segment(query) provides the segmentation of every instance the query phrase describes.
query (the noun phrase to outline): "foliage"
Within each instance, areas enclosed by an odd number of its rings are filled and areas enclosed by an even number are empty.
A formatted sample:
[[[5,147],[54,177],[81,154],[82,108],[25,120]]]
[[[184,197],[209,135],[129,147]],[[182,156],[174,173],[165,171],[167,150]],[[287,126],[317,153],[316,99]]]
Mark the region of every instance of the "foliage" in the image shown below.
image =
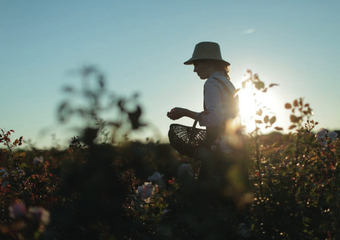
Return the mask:
[[[85,122],[84,129],[72,139],[67,150],[52,149],[43,151],[35,148],[24,151],[20,149],[24,137],[11,141],[14,131],[1,129],[0,141],[5,146],[0,151],[1,196],[0,239],[197,239],[338,239],[340,234],[336,224],[340,221],[339,204],[339,147],[336,133],[323,129],[313,134],[317,122],[312,121],[312,109],[301,97],[284,106],[290,113],[290,134],[274,133],[261,136],[259,129],[260,125],[280,131],[284,129],[274,126],[277,117],[258,102],[254,120],[257,127],[253,133],[245,136],[247,145],[241,154],[232,154],[227,157],[217,151],[208,156],[209,164],[182,156],[173,150],[170,145],[151,141],[141,142],[128,140],[128,132],[147,126],[141,122],[142,108],[138,103],[136,94],[130,98],[118,97],[105,89],[105,77],[94,67],[86,67],[81,72],[83,86],[79,89],[69,86],[65,88],[68,98],[60,104],[58,112],[59,120],[64,123],[75,117]],[[267,85],[249,70],[246,81],[254,85],[254,102],[258,92],[264,92],[278,84]],[[101,114],[108,110],[117,114],[117,118],[104,121]],[[201,177],[208,168],[213,172],[206,178]],[[82,98],[81,104],[73,104],[76,97]],[[124,140],[116,141],[125,132]]]

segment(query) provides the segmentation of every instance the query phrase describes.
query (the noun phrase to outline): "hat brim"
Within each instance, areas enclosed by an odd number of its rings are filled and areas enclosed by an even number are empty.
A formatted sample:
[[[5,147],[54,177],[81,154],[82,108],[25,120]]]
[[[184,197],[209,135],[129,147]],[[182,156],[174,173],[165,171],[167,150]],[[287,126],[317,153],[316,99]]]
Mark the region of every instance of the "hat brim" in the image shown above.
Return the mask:
[[[194,61],[199,60],[215,60],[220,61],[224,63],[225,63],[226,66],[230,66],[230,63],[226,61],[219,59],[200,59],[192,58],[187,61],[183,63],[186,65],[192,65]]]

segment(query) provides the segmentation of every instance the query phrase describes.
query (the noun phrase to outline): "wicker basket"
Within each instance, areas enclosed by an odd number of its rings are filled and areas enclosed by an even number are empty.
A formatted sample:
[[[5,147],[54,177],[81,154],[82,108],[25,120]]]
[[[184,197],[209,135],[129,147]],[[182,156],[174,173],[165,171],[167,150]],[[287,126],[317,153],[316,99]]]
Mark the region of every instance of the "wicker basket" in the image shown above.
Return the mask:
[[[204,129],[200,129],[196,128],[196,126],[198,119],[196,119],[192,127],[182,125],[178,124],[171,124],[170,127],[168,134],[170,145],[181,154],[191,157],[194,157],[195,151],[200,145],[202,145],[206,138],[206,130]]]

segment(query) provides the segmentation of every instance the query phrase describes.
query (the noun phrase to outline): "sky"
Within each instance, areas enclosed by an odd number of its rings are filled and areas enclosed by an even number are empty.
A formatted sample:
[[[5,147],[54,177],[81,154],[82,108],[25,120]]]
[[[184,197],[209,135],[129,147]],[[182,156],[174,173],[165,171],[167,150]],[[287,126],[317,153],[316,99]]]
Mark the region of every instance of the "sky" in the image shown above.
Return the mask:
[[[340,97],[339,92],[338,67],[340,63],[340,27],[340,2],[335,0],[321,1],[298,1],[248,0],[234,1],[218,0],[144,1],[130,0],[120,1],[108,0],[12,1],[0,0],[0,53],[1,109],[0,128],[16,130],[15,137],[23,136],[39,147],[49,147],[57,142],[61,144],[67,143],[72,136],[79,135],[57,121],[57,110],[60,103],[65,97],[62,88],[66,85],[76,86],[80,84],[80,78],[70,74],[70,70],[78,70],[85,66],[96,66],[105,76],[109,90],[124,98],[138,93],[143,112],[142,118],[149,126],[130,137],[149,138],[166,142],[169,125],[174,122],[166,117],[167,111],[174,107],[182,107],[201,112],[203,99],[202,92],[204,81],[200,80],[193,71],[193,67],[182,63],[190,58],[195,45],[202,41],[212,41],[220,44],[223,59],[231,63],[230,77],[236,88],[240,88],[247,69],[259,74],[261,80],[267,84],[274,83],[279,84],[268,91],[265,104],[276,114],[278,120],[275,125],[287,129],[289,125],[289,111],[284,109],[284,104],[300,97],[310,104],[314,112],[313,120],[320,122],[316,129],[323,127],[332,130],[340,129],[340,112],[336,110]],[[192,125],[192,120],[184,118],[176,121],[181,124]],[[81,122],[73,121],[76,126]]]

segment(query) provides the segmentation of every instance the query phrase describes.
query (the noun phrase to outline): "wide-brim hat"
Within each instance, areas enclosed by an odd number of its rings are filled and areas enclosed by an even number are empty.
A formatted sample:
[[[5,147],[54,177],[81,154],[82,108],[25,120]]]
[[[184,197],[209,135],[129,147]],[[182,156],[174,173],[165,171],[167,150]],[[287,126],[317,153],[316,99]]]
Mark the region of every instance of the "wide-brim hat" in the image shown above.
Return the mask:
[[[228,67],[230,64],[230,63],[222,59],[221,50],[220,52],[220,47],[217,43],[213,42],[201,42],[197,44],[196,44],[192,57],[187,61],[183,63],[186,65],[194,64],[193,63],[193,61],[198,60],[218,60],[225,63]]]

